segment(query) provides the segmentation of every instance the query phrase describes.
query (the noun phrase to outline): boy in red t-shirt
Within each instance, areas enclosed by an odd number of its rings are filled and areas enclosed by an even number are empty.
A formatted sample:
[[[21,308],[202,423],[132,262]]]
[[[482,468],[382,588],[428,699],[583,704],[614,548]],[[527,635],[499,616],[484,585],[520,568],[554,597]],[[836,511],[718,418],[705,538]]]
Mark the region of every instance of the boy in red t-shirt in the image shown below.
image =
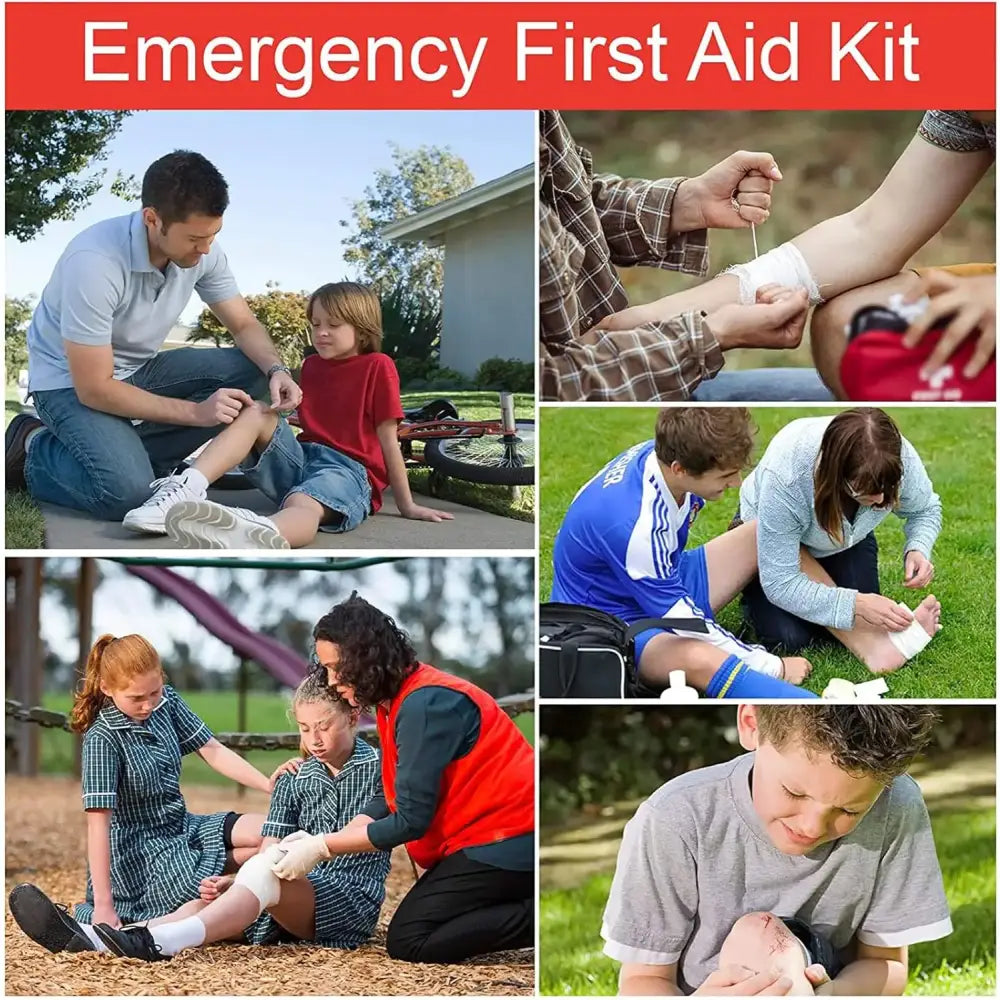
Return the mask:
[[[369,288],[353,282],[326,284],[311,295],[307,307],[316,354],[306,358],[301,373],[302,402],[298,410],[301,433],[296,437],[284,418],[261,402],[243,408],[230,425],[212,440],[189,469],[157,481],[151,499],[126,515],[123,524],[132,531],[169,535],[181,548],[287,548],[308,545],[320,530],[340,532],[351,530],[382,506],[382,491],[390,485],[400,514],[407,518],[434,521],[451,520],[452,514],[417,505],[412,498],[397,435],[397,423],[403,417],[398,376],[393,360],[381,352],[381,302]],[[208,485],[238,463],[250,482],[281,507],[270,519],[243,509],[227,507],[204,499]]]

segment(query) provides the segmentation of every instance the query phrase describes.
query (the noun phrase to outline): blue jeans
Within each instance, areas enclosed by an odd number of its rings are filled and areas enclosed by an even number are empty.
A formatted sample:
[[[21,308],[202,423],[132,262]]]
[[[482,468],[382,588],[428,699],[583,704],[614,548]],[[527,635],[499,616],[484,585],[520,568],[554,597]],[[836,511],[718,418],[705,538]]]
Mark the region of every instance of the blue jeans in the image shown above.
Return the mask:
[[[168,474],[196,449],[216,435],[225,426],[199,427],[145,422],[135,425],[129,419],[89,408],[81,403],[74,388],[39,391],[33,394],[34,405],[46,428],[33,438],[24,469],[30,493],[37,500],[78,509],[104,520],[118,520],[149,497],[151,481]],[[158,354],[124,381],[156,395],[201,403],[221,387],[240,388],[257,398],[267,391],[267,377],[237,348],[181,348]]]
[[[738,371],[721,371],[713,379],[702,381],[691,396],[693,400],[703,402],[807,401],[834,401],[833,395],[823,383],[814,369],[802,368],[763,368]]]

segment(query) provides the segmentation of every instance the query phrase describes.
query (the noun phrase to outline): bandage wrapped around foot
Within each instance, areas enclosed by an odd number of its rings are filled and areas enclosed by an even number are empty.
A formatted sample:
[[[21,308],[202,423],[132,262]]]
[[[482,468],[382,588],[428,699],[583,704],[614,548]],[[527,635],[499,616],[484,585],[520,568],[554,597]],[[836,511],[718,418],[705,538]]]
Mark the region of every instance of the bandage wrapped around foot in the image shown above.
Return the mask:
[[[888,637],[893,646],[908,660],[924,649],[931,640],[932,636],[925,631],[915,617],[907,628],[898,632],[888,632]],[[900,607],[910,610],[904,602],[898,602]]]
[[[759,289],[765,285],[776,284],[795,289],[804,289],[809,297],[810,304],[817,305],[823,302],[818,286],[804,257],[792,243],[785,243],[746,263],[730,266],[724,273],[735,275],[739,281],[739,296],[741,304],[754,304]]]

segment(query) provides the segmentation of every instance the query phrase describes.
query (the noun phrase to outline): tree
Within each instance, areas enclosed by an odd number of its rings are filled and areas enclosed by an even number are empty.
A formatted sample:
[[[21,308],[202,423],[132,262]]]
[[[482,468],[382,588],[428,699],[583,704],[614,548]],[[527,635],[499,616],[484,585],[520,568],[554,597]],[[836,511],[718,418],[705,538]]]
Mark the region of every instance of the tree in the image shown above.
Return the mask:
[[[69,220],[88,203],[103,183],[105,170],[82,175],[89,165],[107,158],[106,147],[130,112],[114,111],[6,111],[6,174],[6,216],[5,233],[22,242],[29,240],[51,219]]]
[[[19,371],[27,367],[26,331],[34,309],[34,296],[22,298],[5,297],[5,355],[6,377],[8,383],[16,380]]]
[[[343,241],[345,262],[354,266],[359,279],[374,286],[383,296],[400,286],[431,312],[440,306],[443,275],[443,250],[419,244],[402,244],[388,240],[380,233],[383,227],[467,191],[476,182],[465,161],[445,147],[421,146],[413,151],[391,143],[393,168],[376,170],[374,183],[365,188],[364,197],[351,203],[351,220],[341,220],[341,226],[353,230]]]
[[[246,300],[252,312],[269,333],[284,363],[294,369],[301,365],[305,351],[310,346],[310,326],[305,312],[308,296],[302,292],[289,292],[281,290],[276,282],[268,281],[266,293],[246,296]],[[206,308],[200,314],[196,325],[187,338],[191,341],[213,341],[216,346],[233,343],[230,334],[210,309]]]

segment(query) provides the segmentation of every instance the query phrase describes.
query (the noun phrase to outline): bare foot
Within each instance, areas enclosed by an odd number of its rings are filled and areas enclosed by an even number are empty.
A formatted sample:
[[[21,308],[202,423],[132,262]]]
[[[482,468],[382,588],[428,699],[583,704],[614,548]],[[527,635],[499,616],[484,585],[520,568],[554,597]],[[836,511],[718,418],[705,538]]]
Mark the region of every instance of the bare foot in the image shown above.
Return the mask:
[[[784,668],[784,680],[795,685],[800,685],[810,673],[812,669],[811,663],[806,659],[802,657],[784,657],[782,660]]]
[[[899,668],[907,661],[891,642],[886,634],[883,641],[865,658],[865,662],[872,673],[878,674],[891,672]],[[932,639],[940,628],[941,603],[931,594],[925,597],[913,612],[915,619]]]

